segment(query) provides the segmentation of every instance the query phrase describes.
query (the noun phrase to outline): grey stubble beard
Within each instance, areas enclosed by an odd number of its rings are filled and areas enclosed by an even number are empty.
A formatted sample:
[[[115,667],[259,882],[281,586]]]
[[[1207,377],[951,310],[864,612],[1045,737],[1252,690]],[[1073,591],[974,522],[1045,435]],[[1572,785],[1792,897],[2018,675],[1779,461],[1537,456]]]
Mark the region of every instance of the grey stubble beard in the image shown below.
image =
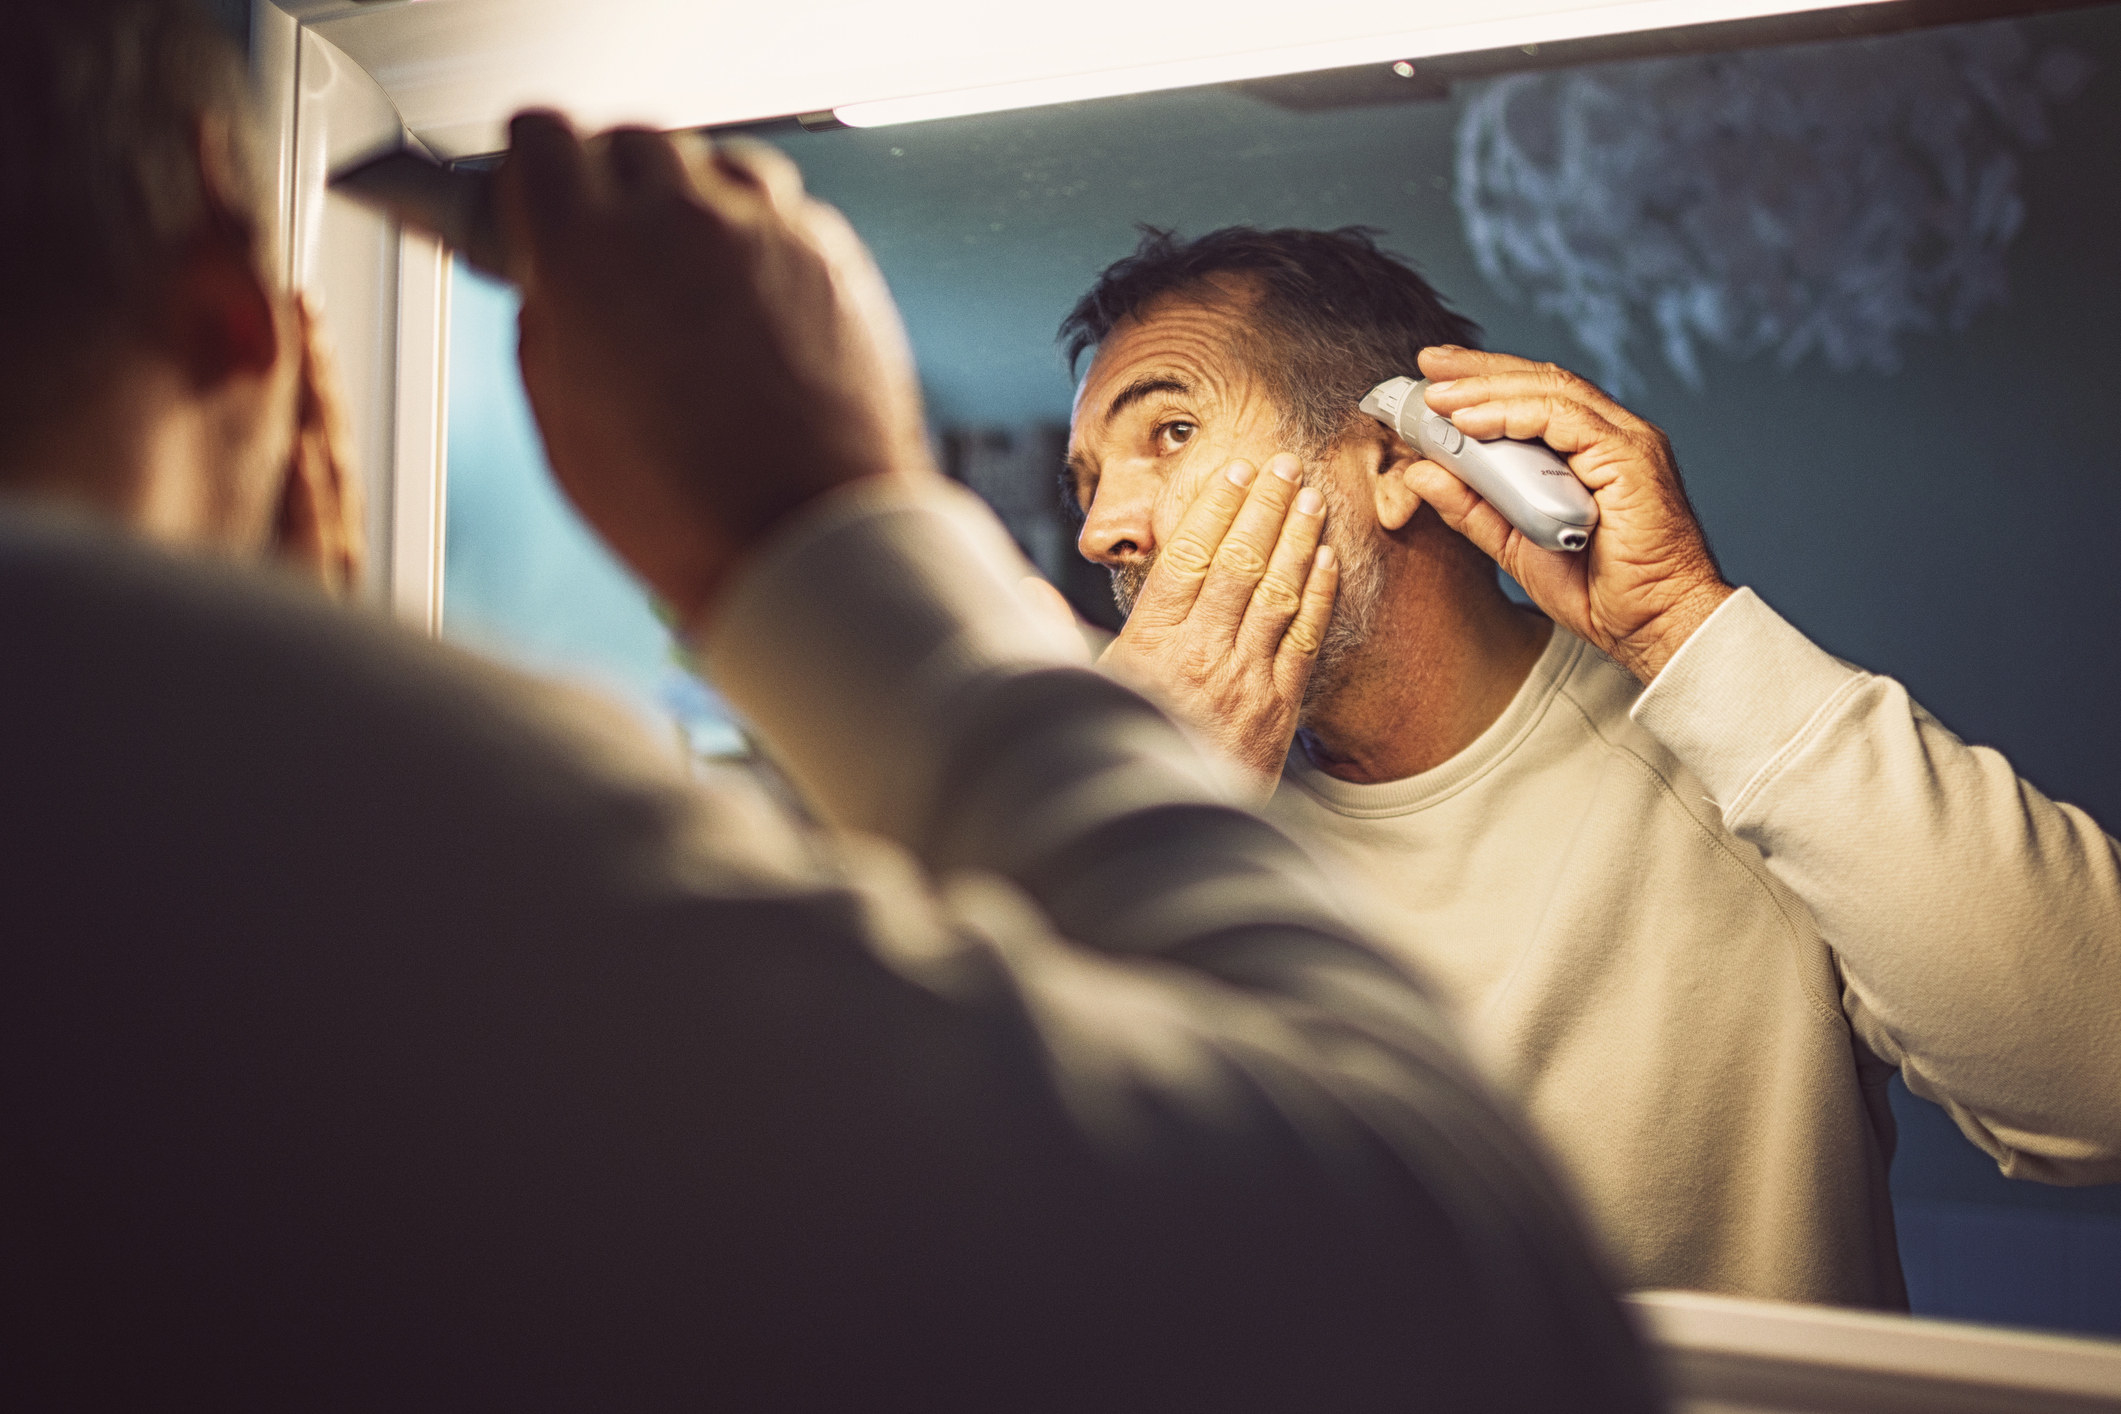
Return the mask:
[[[1330,698],[1343,685],[1358,650],[1372,634],[1384,591],[1385,559],[1375,537],[1363,534],[1362,525],[1342,488],[1330,477],[1306,478],[1306,482],[1318,486],[1326,501],[1327,537],[1339,560],[1340,576],[1334,605],[1304,696],[1302,716],[1308,716],[1313,706]],[[1123,615],[1130,615],[1155,561],[1155,555],[1109,570],[1114,598]],[[1351,533],[1341,527],[1356,527]]]

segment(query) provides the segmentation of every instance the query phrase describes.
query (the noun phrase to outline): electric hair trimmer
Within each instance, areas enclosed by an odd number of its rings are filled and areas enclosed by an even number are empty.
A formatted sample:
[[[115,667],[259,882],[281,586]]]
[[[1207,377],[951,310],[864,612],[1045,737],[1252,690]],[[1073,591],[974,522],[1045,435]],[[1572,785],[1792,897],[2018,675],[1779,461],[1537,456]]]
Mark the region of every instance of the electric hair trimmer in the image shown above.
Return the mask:
[[[1599,519],[1596,503],[1562,458],[1542,442],[1503,438],[1486,441],[1472,439],[1426,405],[1427,380],[1401,376],[1376,386],[1362,401],[1359,410],[1383,423],[1423,456],[1443,466],[1494,507],[1532,542],[1551,551],[1582,551]]]
[[[329,188],[380,211],[408,227],[441,240],[475,270],[506,280],[507,255],[492,194],[492,175],[489,171],[447,167],[413,148],[401,147],[349,164],[330,176]]]

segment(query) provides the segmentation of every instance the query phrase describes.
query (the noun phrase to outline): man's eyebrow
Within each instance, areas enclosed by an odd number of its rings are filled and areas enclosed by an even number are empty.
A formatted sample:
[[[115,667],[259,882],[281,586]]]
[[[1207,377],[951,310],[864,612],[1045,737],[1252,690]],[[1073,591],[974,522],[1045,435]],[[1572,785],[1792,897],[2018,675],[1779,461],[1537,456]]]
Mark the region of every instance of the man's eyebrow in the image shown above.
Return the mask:
[[[1117,394],[1105,411],[1103,421],[1107,426],[1128,407],[1158,393],[1175,393],[1186,396],[1193,391],[1190,386],[1178,378],[1168,375],[1146,375],[1130,384]]]

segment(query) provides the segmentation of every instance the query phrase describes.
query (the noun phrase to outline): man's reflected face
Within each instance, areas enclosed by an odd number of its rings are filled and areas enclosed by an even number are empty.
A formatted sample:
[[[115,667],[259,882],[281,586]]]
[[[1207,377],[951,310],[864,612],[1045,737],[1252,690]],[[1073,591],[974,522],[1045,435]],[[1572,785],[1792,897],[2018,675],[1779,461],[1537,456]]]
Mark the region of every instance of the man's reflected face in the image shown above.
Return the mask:
[[[1211,475],[1239,457],[1259,468],[1279,452],[1293,450],[1282,411],[1248,368],[1243,356],[1249,293],[1240,288],[1211,291],[1203,298],[1166,298],[1116,327],[1100,345],[1075,397],[1067,469],[1068,483],[1085,518],[1077,545],[1084,557],[1108,567],[1122,612],[1130,612],[1151,564]],[[1383,561],[1366,474],[1345,456],[1305,457],[1304,479],[1326,497],[1326,539],[1341,560],[1341,586],[1313,685],[1329,685],[1347,654],[1365,634],[1382,593]]]
[[[1243,301],[1236,297],[1209,302],[1167,299],[1117,327],[1101,345],[1076,394],[1067,477],[1085,520],[1077,543],[1083,556],[1109,568],[1122,611],[1130,611],[1143,577],[1210,474],[1237,457],[1262,465],[1283,448],[1279,419],[1236,355]]]

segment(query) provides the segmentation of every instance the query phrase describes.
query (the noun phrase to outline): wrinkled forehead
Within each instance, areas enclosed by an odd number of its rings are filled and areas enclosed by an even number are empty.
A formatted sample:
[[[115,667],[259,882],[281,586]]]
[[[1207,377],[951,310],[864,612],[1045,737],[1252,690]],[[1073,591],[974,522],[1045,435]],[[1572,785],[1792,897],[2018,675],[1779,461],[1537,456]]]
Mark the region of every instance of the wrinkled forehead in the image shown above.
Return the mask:
[[[1235,397],[1248,381],[1249,368],[1243,345],[1248,313],[1256,297],[1248,285],[1222,278],[1187,291],[1162,297],[1118,324],[1097,347],[1077,387],[1071,417],[1071,431],[1078,437],[1097,433],[1124,392],[1145,379],[1168,379],[1209,400]]]

